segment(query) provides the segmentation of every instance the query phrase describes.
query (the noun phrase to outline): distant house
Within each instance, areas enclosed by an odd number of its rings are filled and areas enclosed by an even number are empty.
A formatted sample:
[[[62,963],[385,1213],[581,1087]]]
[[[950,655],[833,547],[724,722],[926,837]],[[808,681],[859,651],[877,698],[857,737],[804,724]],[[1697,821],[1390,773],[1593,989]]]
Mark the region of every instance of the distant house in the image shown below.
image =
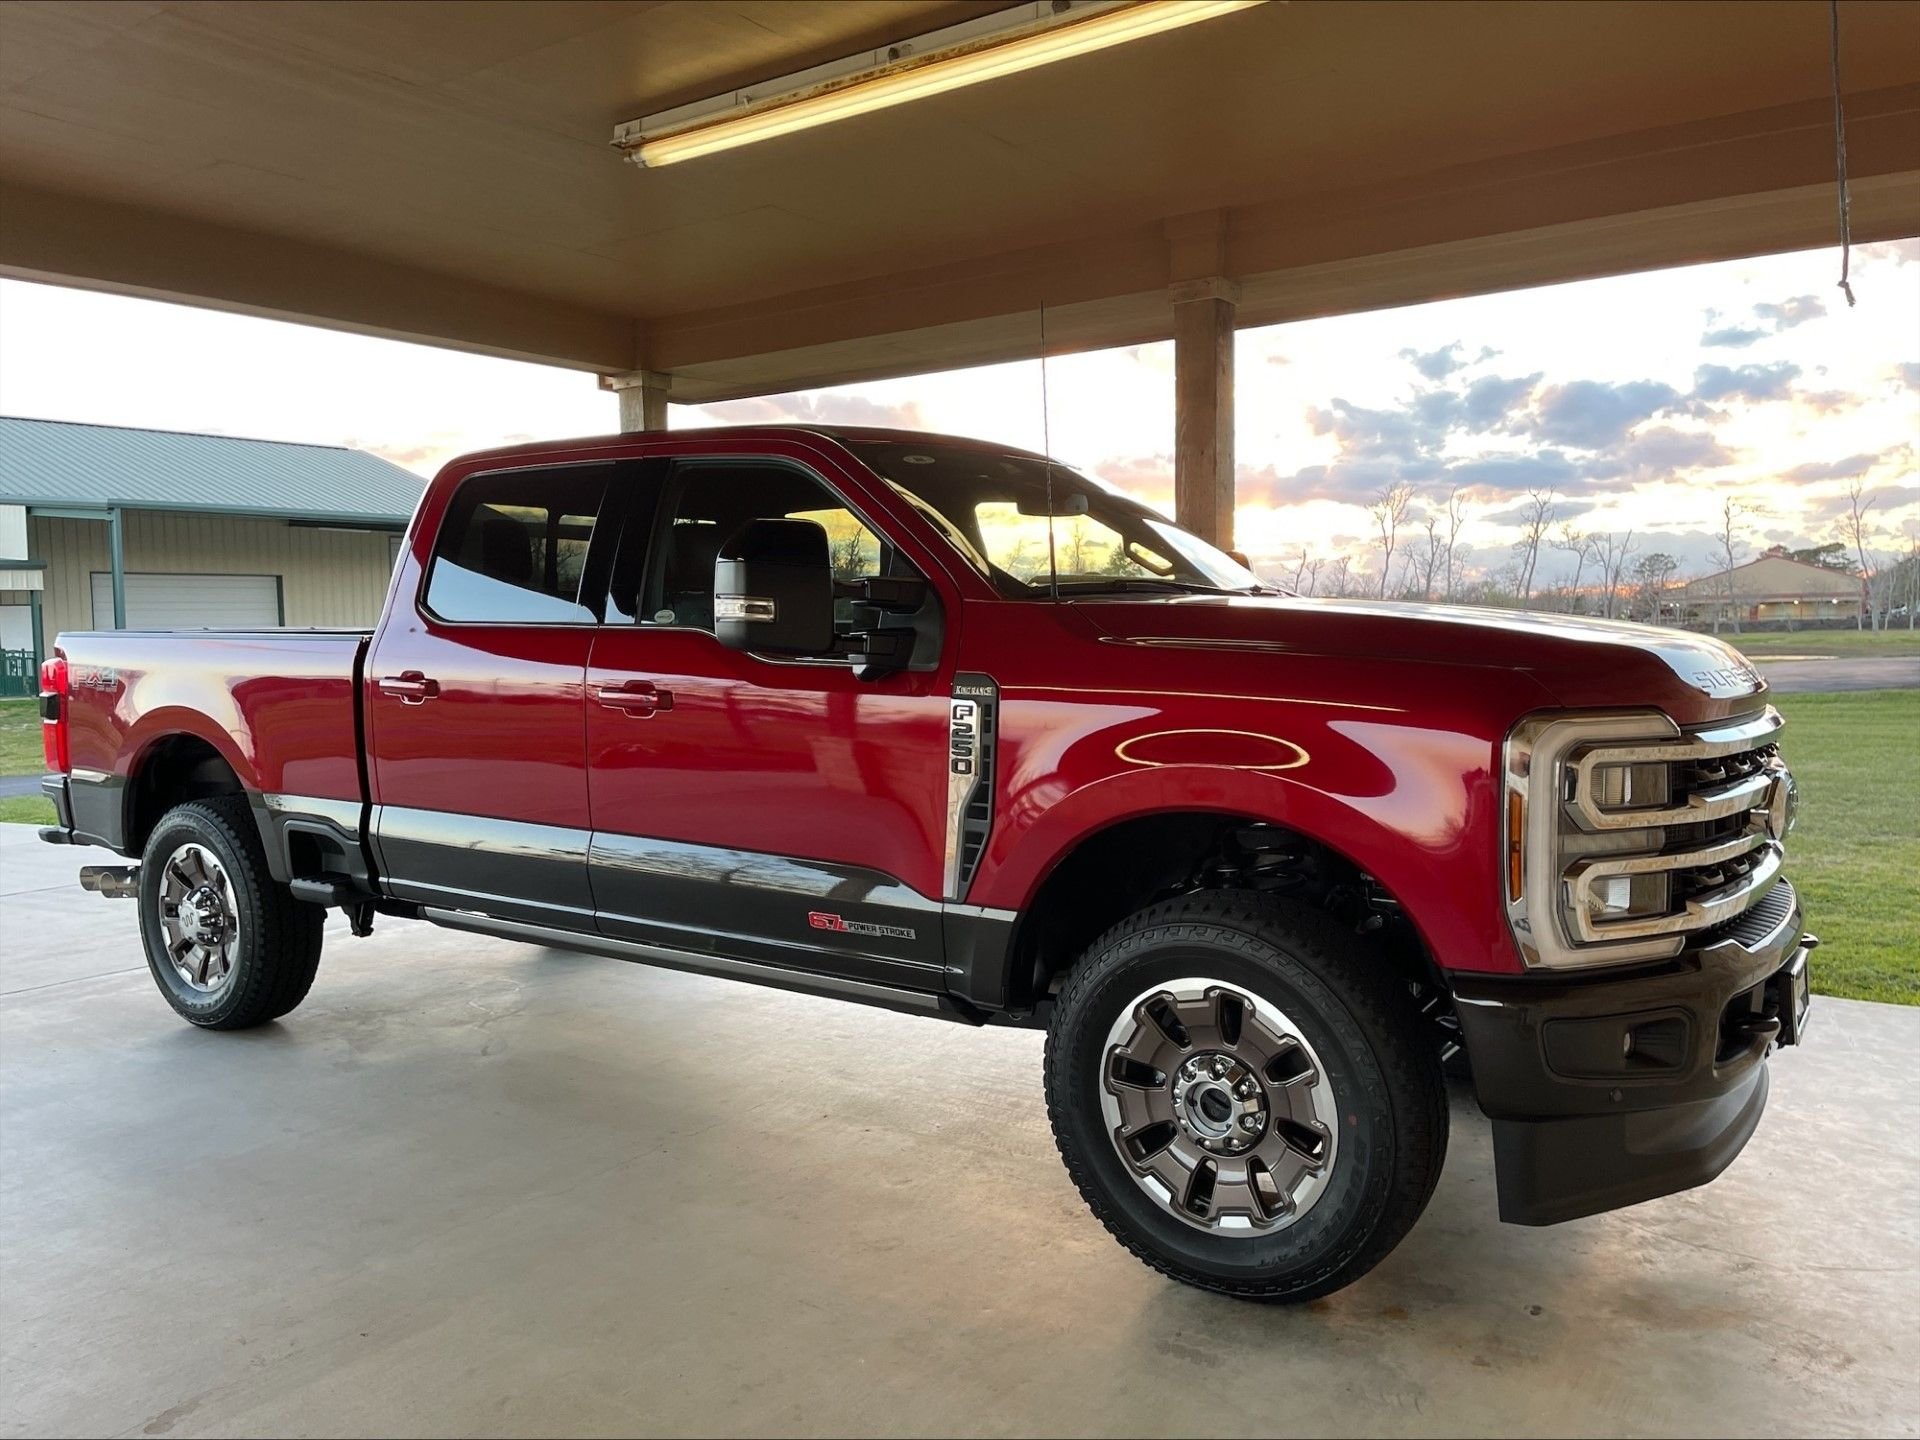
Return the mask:
[[[424,488],[419,477],[377,456],[346,448],[16,418],[0,416],[0,648],[8,656],[0,690],[26,694],[15,671],[31,673],[60,631],[116,627],[116,588],[121,625],[135,627],[359,625],[377,618],[403,530]]]
[[[1855,619],[1862,612],[1864,584],[1858,576],[1793,558],[1784,546],[1775,546],[1751,562],[1686,583],[1677,596],[1682,619],[1695,625],[1729,621],[1737,616],[1743,622],[1762,621]]]

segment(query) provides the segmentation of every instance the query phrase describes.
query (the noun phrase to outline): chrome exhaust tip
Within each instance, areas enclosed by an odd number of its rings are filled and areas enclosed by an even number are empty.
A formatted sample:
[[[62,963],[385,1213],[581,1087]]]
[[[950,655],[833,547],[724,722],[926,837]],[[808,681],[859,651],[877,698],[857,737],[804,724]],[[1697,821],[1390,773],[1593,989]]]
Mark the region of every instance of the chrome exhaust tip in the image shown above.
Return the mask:
[[[140,866],[83,866],[79,872],[79,882],[82,888],[109,898],[134,898],[139,892]]]

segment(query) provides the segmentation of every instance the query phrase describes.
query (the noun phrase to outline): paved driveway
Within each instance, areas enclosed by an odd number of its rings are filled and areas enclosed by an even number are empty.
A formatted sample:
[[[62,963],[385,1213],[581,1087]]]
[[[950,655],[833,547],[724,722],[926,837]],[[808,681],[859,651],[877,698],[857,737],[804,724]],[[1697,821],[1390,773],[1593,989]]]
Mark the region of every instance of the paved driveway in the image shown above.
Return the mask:
[[[1920,656],[1896,657],[1841,657],[1801,660],[1757,658],[1754,662],[1766,677],[1771,688],[1782,693],[1920,688]]]
[[[1165,1283],[1123,1253],[1085,1212],[1055,1157],[1040,1096],[1040,1036],[959,1026],[387,921],[357,942],[334,923],[313,997],[283,1023],[242,1035],[202,1035],[178,1021],[154,992],[139,955],[133,906],[72,889],[79,852],[39,845],[24,827],[0,825],[0,1424],[5,1434],[1071,1433],[1076,1434],[1913,1434],[1920,1423],[1920,1152],[1920,1010],[1820,1001],[1809,1048],[1776,1061],[1772,1108],[1748,1154],[1710,1188],[1544,1231],[1498,1224],[1485,1121],[1456,1093],[1451,1155],[1428,1214],[1396,1254],[1357,1287],[1302,1309],[1257,1308]]]

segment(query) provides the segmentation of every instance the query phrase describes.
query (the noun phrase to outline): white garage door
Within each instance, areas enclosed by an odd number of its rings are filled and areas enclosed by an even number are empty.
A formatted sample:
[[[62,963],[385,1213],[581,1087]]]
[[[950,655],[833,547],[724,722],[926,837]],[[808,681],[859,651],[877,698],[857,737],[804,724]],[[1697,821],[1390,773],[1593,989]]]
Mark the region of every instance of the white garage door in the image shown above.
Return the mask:
[[[125,578],[127,623],[129,628],[273,627],[281,624],[279,584],[277,576],[184,574],[128,574]],[[96,629],[113,629],[112,577],[104,571],[91,574],[93,624]]]

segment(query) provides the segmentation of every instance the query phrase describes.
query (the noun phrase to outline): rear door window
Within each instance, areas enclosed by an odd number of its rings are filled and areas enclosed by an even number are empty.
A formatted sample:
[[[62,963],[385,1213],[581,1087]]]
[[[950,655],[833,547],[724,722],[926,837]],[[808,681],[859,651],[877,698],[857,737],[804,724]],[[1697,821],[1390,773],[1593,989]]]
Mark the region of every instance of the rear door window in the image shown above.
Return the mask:
[[[441,523],[427,586],[426,607],[436,617],[453,622],[559,624],[595,622],[588,571],[593,539],[607,497],[611,467],[594,466],[472,475],[456,492]]]

